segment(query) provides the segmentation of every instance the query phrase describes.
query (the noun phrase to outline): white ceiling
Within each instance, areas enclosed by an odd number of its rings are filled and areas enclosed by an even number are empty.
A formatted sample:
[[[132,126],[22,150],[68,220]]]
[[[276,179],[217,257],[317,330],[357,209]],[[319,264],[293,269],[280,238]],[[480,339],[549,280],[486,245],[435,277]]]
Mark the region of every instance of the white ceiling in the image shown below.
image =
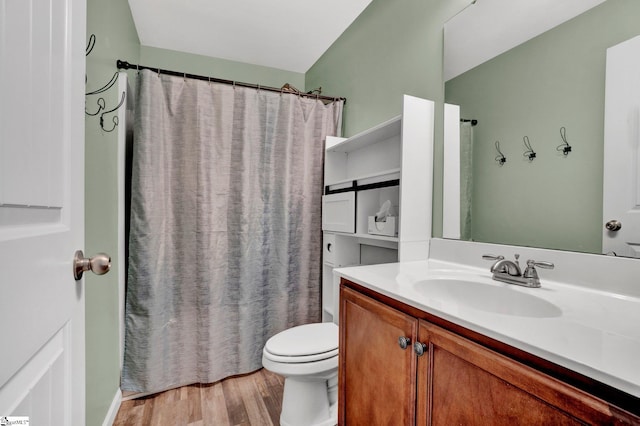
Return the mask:
[[[474,4],[469,6],[445,24],[444,77],[446,81],[548,30],[596,6],[606,0],[479,0]]]
[[[128,0],[141,44],[147,46],[186,52],[303,73],[307,71],[369,4],[370,0],[148,0]]]

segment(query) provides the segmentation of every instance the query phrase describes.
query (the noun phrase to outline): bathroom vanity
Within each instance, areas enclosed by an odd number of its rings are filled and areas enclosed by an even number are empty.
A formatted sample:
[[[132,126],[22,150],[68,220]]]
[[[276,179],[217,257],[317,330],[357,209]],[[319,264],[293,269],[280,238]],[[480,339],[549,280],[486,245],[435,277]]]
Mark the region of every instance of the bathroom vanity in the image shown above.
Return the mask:
[[[552,281],[565,273],[561,266],[555,277],[548,271],[541,272],[542,288],[528,289],[494,281],[486,268],[431,259],[422,261],[339,269],[335,272],[341,279],[340,312],[339,423],[345,425],[370,424],[509,424],[640,424],[640,333],[637,329],[640,298]],[[525,257],[551,251],[525,248]],[[592,255],[577,255],[577,263],[594,259]],[[567,253],[551,260],[560,265]],[[446,246],[453,242],[435,242]]]

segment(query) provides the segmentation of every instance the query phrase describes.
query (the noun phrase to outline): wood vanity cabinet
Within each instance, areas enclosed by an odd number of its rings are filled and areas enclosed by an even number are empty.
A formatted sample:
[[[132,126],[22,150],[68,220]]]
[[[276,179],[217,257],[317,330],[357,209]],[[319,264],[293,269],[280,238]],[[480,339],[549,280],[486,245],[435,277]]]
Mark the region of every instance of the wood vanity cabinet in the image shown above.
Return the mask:
[[[406,425],[414,423],[415,413],[417,358],[413,352],[413,343],[417,337],[418,327],[418,320],[350,289],[341,288],[339,360],[339,417],[341,425]],[[400,336],[409,339],[404,350],[399,343]]]
[[[343,281],[340,294],[341,300],[339,375],[339,425],[358,425],[579,425],[583,424],[604,425],[625,424],[640,425],[640,418],[573,386],[475,342],[424,319],[418,310],[412,308],[405,312],[378,300],[375,294],[368,296],[347,286],[356,284]],[[398,337],[406,337],[412,342],[405,350],[398,343]],[[415,341],[424,348],[424,355],[418,356],[414,349]],[[390,301],[384,295],[381,300]]]

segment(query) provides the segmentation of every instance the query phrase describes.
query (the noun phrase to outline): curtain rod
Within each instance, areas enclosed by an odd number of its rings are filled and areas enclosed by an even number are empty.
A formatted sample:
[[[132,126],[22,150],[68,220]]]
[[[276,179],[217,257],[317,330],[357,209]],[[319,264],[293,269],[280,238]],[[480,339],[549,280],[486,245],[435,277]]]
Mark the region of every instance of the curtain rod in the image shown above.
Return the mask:
[[[333,101],[342,100],[346,105],[346,98],[342,97],[333,97],[316,94],[299,92],[288,90],[284,88],[278,88],[258,85],[256,84],[240,82],[212,77],[186,73],[146,66],[135,64],[131,64],[127,61],[117,60],[116,64],[118,69],[133,69],[137,70],[146,69],[154,71],[158,73],[175,76],[213,82],[257,89],[274,92],[292,94],[306,97],[319,99],[325,101]]]

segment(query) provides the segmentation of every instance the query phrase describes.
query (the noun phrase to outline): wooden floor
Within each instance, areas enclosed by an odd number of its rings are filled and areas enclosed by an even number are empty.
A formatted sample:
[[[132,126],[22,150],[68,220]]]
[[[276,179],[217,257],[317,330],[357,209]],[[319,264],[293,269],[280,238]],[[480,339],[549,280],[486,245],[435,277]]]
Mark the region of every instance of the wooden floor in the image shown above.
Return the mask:
[[[263,369],[251,374],[231,378],[212,384],[195,384],[138,399],[122,402],[113,426],[135,425],[174,426],[182,425],[187,426],[266,425],[279,425],[283,387],[283,378]]]

